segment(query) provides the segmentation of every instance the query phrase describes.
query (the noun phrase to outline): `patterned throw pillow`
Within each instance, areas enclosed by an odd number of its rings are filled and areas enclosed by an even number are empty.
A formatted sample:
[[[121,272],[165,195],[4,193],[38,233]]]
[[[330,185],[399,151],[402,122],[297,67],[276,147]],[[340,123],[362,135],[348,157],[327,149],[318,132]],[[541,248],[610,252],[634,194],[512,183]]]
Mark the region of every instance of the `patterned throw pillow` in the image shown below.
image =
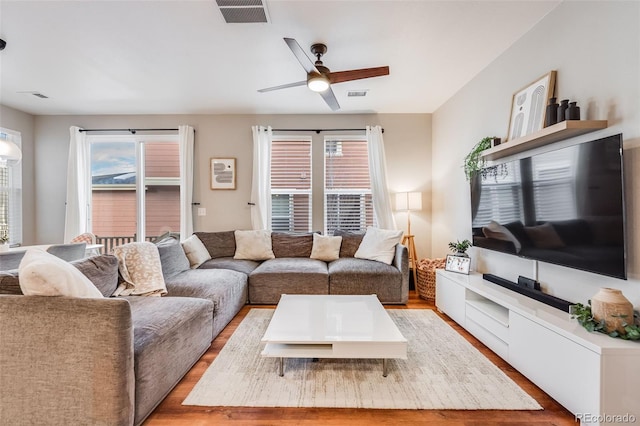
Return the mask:
[[[147,296],[161,296],[167,294],[167,291],[163,276],[158,249],[153,243],[147,242],[136,242],[114,247],[113,254],[118,260],[120,273],[125,282],[120,285],[112,295],[116,296],[140,295]]]

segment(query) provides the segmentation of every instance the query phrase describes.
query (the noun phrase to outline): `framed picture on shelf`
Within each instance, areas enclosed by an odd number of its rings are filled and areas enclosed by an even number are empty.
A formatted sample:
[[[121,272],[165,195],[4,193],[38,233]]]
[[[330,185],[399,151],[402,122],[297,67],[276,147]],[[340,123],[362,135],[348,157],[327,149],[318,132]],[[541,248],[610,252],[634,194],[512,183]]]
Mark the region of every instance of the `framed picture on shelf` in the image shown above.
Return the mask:
[[[471,259],[467,257],[452,255],[446,255],[445,270],[448,271],[460,273],[465,274],[469,274],[470,269],[470,265]]]
[[[554,96],[556,76],[556,71],[551,71],[530,84],[514,93],[512,100],[509,128],[507,140],[513,140],[536,132],[544,128],[546,107],[550,98]]]
[[[231,190],[236,189],[236,158],[211,158],[210,164],[211,174],[211,190],[222,189],[229,189]]]

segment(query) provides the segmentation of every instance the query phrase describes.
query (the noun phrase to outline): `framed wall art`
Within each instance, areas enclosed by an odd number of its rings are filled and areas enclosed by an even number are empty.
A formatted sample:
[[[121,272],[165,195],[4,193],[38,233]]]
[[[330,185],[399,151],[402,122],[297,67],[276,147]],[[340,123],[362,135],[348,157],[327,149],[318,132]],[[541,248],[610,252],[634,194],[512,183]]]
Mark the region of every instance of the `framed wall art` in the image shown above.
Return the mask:
[[[236,158],[211,158],[210,164],[211,174],[211,190],[222,189],[226,189],[231,190],[236,189]]]
[[[446,255],[445,270],[448,271],[460,273],[465,274],[469,274],[470,269],[470,265],[471,259],[468,257],[452,255]]]
[[[546,106],[550,98],[554,96],[556,76],[556,71],[551,71],[513,94],[508,135],[507,140],[512,140],[537,132],[543,128],[545,121]]]

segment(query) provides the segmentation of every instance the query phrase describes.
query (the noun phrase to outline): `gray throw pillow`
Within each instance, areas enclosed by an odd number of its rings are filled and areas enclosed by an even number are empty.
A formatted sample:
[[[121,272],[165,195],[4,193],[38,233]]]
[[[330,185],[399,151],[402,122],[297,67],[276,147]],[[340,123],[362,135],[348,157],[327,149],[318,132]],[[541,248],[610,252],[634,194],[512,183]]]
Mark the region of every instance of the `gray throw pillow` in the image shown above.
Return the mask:
[[[236,250],[235,231],[223,231],[221,232],[196,232],[194,233],[202,242],[209,252],[212,259],[223,257],[234,257]]]
[[[112,255],[99,255],[71,262],[74,266],[88,278],[98,289],[104,297],[110,297],[117,288],[119,279],[118,270],[118,262],[116,257]]]
[[[333,234],[335,236],[342,236],[342,241],[340,249],[340,258],[349,257],[354,257],[354,256],[360,245],[365,234],[364,232],[355,232],[338,229],[336,229]]]
[[[173,238],[169,238],[157,243],[157,244],[163,276],[166,279],[186,270],[190,270],[190,262],[186,255],[182,246],[179,241]]]

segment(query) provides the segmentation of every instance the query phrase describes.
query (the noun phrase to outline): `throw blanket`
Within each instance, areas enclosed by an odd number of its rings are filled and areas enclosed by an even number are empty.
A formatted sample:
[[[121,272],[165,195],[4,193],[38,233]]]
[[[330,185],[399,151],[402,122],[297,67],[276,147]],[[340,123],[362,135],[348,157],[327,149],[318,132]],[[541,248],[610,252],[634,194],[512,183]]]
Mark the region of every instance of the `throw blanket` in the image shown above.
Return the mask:
[[[147,296],[161,296],[167,294],[166,286],[164,281],[158,249],[155,245],[149,242],[135,242],[113,248],[113,254],[118,260],[120,273],[124,280],[118,287],[113,295],[118,296],[138,295]]]

